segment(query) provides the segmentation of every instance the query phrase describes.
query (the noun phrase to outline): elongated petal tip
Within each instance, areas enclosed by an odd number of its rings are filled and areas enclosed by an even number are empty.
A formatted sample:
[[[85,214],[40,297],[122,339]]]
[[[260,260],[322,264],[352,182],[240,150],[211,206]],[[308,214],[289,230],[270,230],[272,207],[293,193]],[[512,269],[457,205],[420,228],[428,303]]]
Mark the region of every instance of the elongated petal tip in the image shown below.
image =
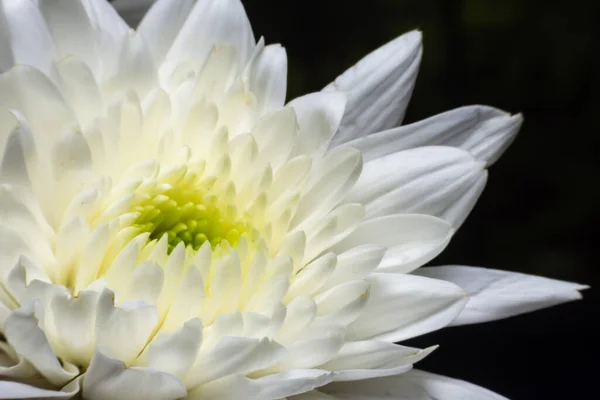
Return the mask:
[[[464,266],[443,266],[422,268],[414,272],[418,275],[452,282],[463,288],[469,295],[469,302],[461,313],[451,324],[455,326],[492,321],[526,313],[582,298],[581,291],[590,288],[585,285],[529,275],[490,269]]]

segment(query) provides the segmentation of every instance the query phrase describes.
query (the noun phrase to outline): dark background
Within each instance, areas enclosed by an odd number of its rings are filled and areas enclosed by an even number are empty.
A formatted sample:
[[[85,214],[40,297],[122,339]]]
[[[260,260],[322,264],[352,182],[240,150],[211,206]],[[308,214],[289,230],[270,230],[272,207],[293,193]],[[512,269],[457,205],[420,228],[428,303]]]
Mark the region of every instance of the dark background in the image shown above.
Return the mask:
[[[476,208],[444,254],[433,264],[465,264],[515,271],[600,286],[595,253],[598,246],[600,163],[597,154],[600,141],[598,114],[600,83],[599,42],[600,8],[597,1],[461,0],[326,0],[318,1],[246,0],[245,5],[256,35],[264,35],[268,43],[283,43],[289,56],[289,98],[320,89],[367,53],[408,30],[421,29],[424,36],[424,55],[413,98],[404,122],[412,122],[462,105],[485,104],[525,115],[525,123],[517,140],[500,161],[491,167],[489,183]],[[599,373],[596,342],[600,337],[597,289],[585,291],[585,300],[526,315],[491,323],[446,329],[407,343],[422,347],[437,343],[442,347],[417,367],[479,384],[515,400],[597,398],[597,390],[592,390]]]

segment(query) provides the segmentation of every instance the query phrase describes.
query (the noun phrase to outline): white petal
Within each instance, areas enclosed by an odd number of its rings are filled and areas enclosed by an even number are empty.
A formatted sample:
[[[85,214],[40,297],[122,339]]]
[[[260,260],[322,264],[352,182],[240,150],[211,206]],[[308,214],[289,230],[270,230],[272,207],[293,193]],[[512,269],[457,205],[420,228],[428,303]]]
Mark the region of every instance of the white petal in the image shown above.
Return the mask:
[[[323,321],[327,324],[333,324],[346,326],[357,319],[364,307],[369,297],[370,284],[364,280],[357,280],[343,283],[332,288],[322,293],[315,297],[315,301],[317,305],[317,312],[319,316],[319,320]]]
[[[0,3],[0,72],[4,72],[16,65],[27,65],[32,66],[46,73],[50,72],[54,55],[54,46],[41,12],[36,2],[25,0],[5,0]]]
[[[0,376],[5,380],[16,379],[21,380],[36,376],[40,377],[39,374],[31,364],[21,356],[6,342],[0,341]]]
[[[358,280],[363,278],[370,274],[381,262],[387,250],[384,246],[370,245],[362,245],[346,251],[338,255],[338,261],[336,267],[326,285],[329,288],[341,283],[353,280]]]
[[[71,399],[79,390],[64,390],[56,391],[43,389],[18,382],[0,381],[0,399],[16,400],[17,399],[30,399],[34,400],[45,399]]]
[[[39,321],[34,315],[33,307],[37,302],[15,311],[6,320],[4,333],[8,341],[17,352],[26,359],[50,382],[56,385],[65,384],[78,374],[76,371],[69,371],[65,370],[50,346],[44,332],[39,326]]]
[[[288,346],[289,356],[285,361],[278,365],[278,369],[287,370],[309,368],[316,367],[332,359],[338,352],[344,343],[345,329],[342,327],[334,326],[320,329],[311,329],[298,336],[297,340]]]
[[[478,160],[485,161],[487,165],[493,164],[513,141],[521,126],[523,118],[520,114],[512,115],[497,109],[485,106],[468,106],[452,110],[409,125],[402,126],[356,139],[346,144],[362,151],[365,162],[374,159],[402,150],[424,146],[441,145],[461,148],[473,154]]]
[[[200,67],[213,47],[224,45],[231,45],[237,50],[239,71],[248,60],[255,45],[255,41],[251,27],[242,4],[239,0],[204,0],[196,3],[185,22],[167,54],[166,60],[180,62],[184,60],[190,60],[195,70]]]
[[[453,282],[467,292],[470,298],[466,306],[451,325],[462,325],[497,320],[520,314],[529,312],[566,302],[580,299],[581,295],[579,291],[584,290],[587,286],[569,282],[505,271],[465,266],[443,266],[423,268],[414,272],[418,275]]]
[[[84,378],[83,387],[83,397],[90,400],[173,400],[184,397],[187,393],[184,385],[178,378],[170,374],[157,371],[151,368],[139,367],[127,368],[122,362],[110,358],[97,351]]]
[[[109,2],[105,1],[91,0],[77,0],[82,2],[87,11],[88,17],[97,36],[96,37],[103,59],[103,73],[110,72],[117,57],[118,52],[121,47],[121,43],[125,35],[130,29]]]
[[[333,379],[333,374],[328,371],[320,370],[293,370],[291,371],[269,375],[256,379],[252,379],[239,375],[226,377],[199,387],[190,392],[186,400],[237,400],[241,399],[250,400],[265,400],[280,399],[297,394],[306,392],[329,383]]]
[[[56,64],[60,86],[63,94],[78,116],[79,121],[83,128],[89,127],[98,115],[98,111],[102,106],[102,100],[99,88],[92,72],[87,64],[77,58],[69,57]]]
[[[156,87],[158,83],[158,76],[155,64],[149,48],[145,41],[143,36],[132,31],[125,35],[118,57],[118,67],[115,74],[108,83],[108,89],[116,91],[133,89],[141,99],[152,89]]]
[[[101,64],[103,55],[99,51],[98,44],[96,40],[96,33],[87,14],[86,9],[81,0],[55,0],[53,1],[40,1],[39,6],[43,15],[49,31],[52,36],[56,49],[56,59],[61,59],[68,56],[75,56],[86,64],[98,75],[101,71]]]
[[[288,162],[298,131],[297,124],[296,115],[291,107],[285,107],[266,115],[257,122],[252,131],[252,134],[256,141],[258,146],[260,155],[266,159],[274,170],[278,172],[280,167]],[[284,180],[283,185],[287,188],[290,184],[289,180]],[[274,197],[271,201],[277,200]],[[273,184],[270,189],[273,190]]]
[[[185,323],[178,331],[171,333],[159,332],[155,338],[149,345],[147,352],[144,356],[144,365],[151,368],[178,376],[182,376],[191,366],[196,358],[198,350],[202,340],[202,324],[200,320],[196,318]]]
[[[423,350],[402,346],[392,343],[370,340],[372,341],[349,342],[344,345],[336,357],[329,362],[319,367],[336,372],[335,381],[353,381],[400,374],[411,369],[413,364],[421,360],[431,353],[437,347],[434,347]]]
[[[371,292],[369,298],[358,319],[348,327],[348,340],[374,339],[384,341],[397,342],[439,329],[450,323],[460,312],[467,301],[466,293],[456,285],[448,282],[402,274],[379,274],[375,273],[366,279],[372,283]]]
[[[451,223],[455,228],[459,227],[473,207],[486,182],[487,176],[483,162],[477,160],[464,150],[448,147],[439,147],[435,146],[412,149],[389,154],[366,163],[363,168],[363,172],[357,183],[351,190],[347,200],[365,204],[367,218],[399,213],[421,213],[440,217]]]
[[[284,105],[287,86],[287,57],[285,49],[279,45],[270,45],[265,47],[253,62],[250,67],[249,78],[249,89],[257,96],[260,116],[270,111],[280,108]]]
[[[300,129],[299,140],[297,146],[296,154],[314,154],[319,155],[323,154],[340,124],[346,107],[347,98],[345,94],[335,92],[330,93],[313,93],[295,99],[288,103],[295,110]]]
[[[483,388],[464,381],[438,375],[419,370],[414,370],[401,377],[406,379],[413,384],[421,388],[434,399],[455,400],[471,399],[474,400],[507,400],[506,398]]]
[[[364,381],[333,383],[320,390],[329,395],[332,399],[347,400],[477,400],[507,400],[507,399],[488,390],[466,382],[433,374],[418,370],[413,370],[401,375],[379,378]],[[297,397],[288,400],[301,400],[320,399],[319,397]]]
[[[45,75],[39,71],[29,66],[19,65],[0,76],[0,104],[4,108],[12,109],[18,111],[31,127],[31,131],[36,140],[36,145],[43,149],[52,148],[56,139],[75,118],[55,84]],[[18,97],[12,94],[19,93]]]
[[[80,291],[77,297],[73,297],[66,295],[53,297],[50,303],[50,307],[56,328],[57,335],[55,339],[60,343],[68,361],[77,365],[87,365],[91,359],[94,352],[95,342],[94,326],[96,314],[95,308],[96,308],[99,295],[97,292],[89,291]]]
[[[362,168],[362,159],[360,153],[354,149],[346,148],[340,148],[329,152],[322,161],[322,166],[313,171],[291,223],[292,227],[304,228],[312,219],[321,217],[328,212],[342,200],[346,198],[348,192],[359,178]]]
[[[243,375],[268,367],[281,360],[285,354],[285,349],[276,342],[266,338],[261,340],[238,337],[226,336],[213,348],[205,354],[199,354],[198,361],[189,372],[185,381],[188,386],[195,386],[209,382],[230,375],[242,374]]]
[[[155,62],[159,65],[164,58],[195,4],[197,0],[183,0],[179,1],[165,0],[157,0],[150,8],[136,30],[144,37],[150,48]],[[119,0],[113,5],[130,24],[132,23],[128,20],[134,18],[133,13],[138,13],[153,1],[151,0]]]
[[[364,245],[376,245],[383,246],[388,248],[383,259],[377,268],[377,272],[387,272],[404,273],[409,272],[423,265],[441,253],[448,243],[453,233],[453,229],[447,222],[435,217],[416,214],[403,214],[381,217],[362,222],[348,237],[334,247],[338,252]]]
[[[401,36],[371,53],[325,88],[324,91],[341,91],[349,93],[349,102],[339,130],[333,140],[332,145],[338,145],[359,137],[392,127],[401,121],[408,103],[415,83],[422,52],[420,32],[414,31]]]
[[[134,302],[127,302],[118,307],[114,305],[114,294],[107,289],[102,292],[98,304],[95,330],[97,346],[101,347],[106,354],[118,358],[127,363],[132,362],[137,356],[146,344],[158,320],[156,308],[140,301]]]

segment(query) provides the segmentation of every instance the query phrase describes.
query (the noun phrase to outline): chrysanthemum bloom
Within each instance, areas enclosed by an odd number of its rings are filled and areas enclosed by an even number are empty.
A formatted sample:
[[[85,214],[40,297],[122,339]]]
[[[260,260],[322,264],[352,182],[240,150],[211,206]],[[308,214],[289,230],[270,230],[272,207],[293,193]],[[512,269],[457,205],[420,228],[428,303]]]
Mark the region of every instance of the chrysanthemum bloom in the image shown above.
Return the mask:
[[[443,250],[478,198],[486,182],[488,168],[510,144],[522,119],[484,106],[464,107],[412,125],[394,128],[401,119],[413,87],[421,54],[421,34],[411,31],[368,56],[323,90],[286,103],[286,55],[283,47],[256,42],[239,0],[159,0],[134,32],[105,0],[4,0],[0,2],[0,333],[0,398],[83,398],[92,400],[255,399],[357,399],[418,398],[427,393],[438,399],[490,398],[497,396],[471,385],[418,371],[406,372],[434,349],[411,349],[394,343],[447,326],[497,319],[579,297],[579,285],[471,267],[451,266],[416,270]]]

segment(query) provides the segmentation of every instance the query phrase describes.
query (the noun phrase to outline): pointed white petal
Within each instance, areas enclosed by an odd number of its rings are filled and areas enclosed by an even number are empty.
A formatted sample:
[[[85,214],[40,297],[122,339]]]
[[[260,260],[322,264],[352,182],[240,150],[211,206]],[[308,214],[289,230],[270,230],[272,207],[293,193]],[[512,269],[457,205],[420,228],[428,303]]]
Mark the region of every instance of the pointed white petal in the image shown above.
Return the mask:
[[[330,288],[339,284],[353,280],[358,280],[365,277],[375,270],[382,260],[387,250],[384,246],[372,245],[362,245],[346,251],[338,255],[338,261],[332,275],[326,283],[325,287]]]
[[[130,29],[127,25],[108,1],[88,0],[76,0],[82,2],[86,10],[93,29],[96,34],[96,40],[102,59],[102,70],[98,79],[102,80],[113,74],[117,64],[119,52],[122,46],[122,42],[125,36]]]
[[[14,400],[19,399],[30,399],[34,400],[45,399],[70,399],[79,391],[77,387],[75,390],[64,390],[56,391],[43,389],[33,386],[28,385],[23,383],[6,381],[0,381],[0,399]]]
[[[16,110],[30,126],[33,137],[35,137],[36,145],[45,149],[52,148],[57,137],[76,119],[55,84],[43,73],[29,66],[19,65],[0,76],[0,105],[5,108]],[[12,94],[19,93],[18,97]]]
[[[315,168],[310,177],[290,226],[305,230],[308,224],[315,218],[321,218],[335,207],[341,200],[346,198],[349,191],[360,177],[362,169],[362,158],[358,151],[348,148],[340,148],[332,151],[325,155],[321,168]]]
[[[252,133],[259,149],[260,157],[264,157],[275,171],[280,172],[279,168],[288,162],[298,131],[295,111],[290,107],[285,107],[264,116],[259,120],[253,128]],[[276,184],[283,183],[286,189],[290,183],[288,179],[283,181]],[[273,184],[270,189],[273,190]],[[272,198],[271,201],[277,200]]]
[[[201,66],[209,52],[216,46],[231,45],[237,50],[238,58],[238,70],[241,70],[248,60],[255,45],[255,41],[251,27],[242,4],[239,0],[203,0],[196,3],[174,41],[166,56],[166,60],[180,62],[189,59],[195,71]]]
[[[241,399],[250,400],[262,400],[281,399],[297,394],[306,392],[331,382],[333,375],[330,371],[310,369],[308,370],[295,370],[269,375],[256,379],[252,379],[239,375],[226,377],[199,387],[190,392],[186,400],[237,400]]]
[[[50,382],[56,385],[64,385],[77,375],[77,371],[72,370],[68,371],[64,369],[59,360],[53,351],[44,332],[39,326],[39,322],[34,313],[34,307],[37,302],[34,302],[23,308],[13,311],[6,321],[4,334],[15,351],[27,360]]]
[[[117,357],[128,364],[134,360],[146,344],[158,321],[158,315],[155,307],[141,301],[133,301],[124,303],[119,306],[114,306],[114,295],[110,290],[105,289],[98,300],[95,332],[97,345],[109,356]]]
[[[467,300],[466,293],[459,287],[451,283],[417,276],[401,274],[375,274],[366,279],[371,282],[372,287],[367,303],[358,319],[348,327],[347,340],[371,339],[384,341],[397,342],[439,329],[450,323],[462,310]]]
[[[364,165],[362,174],[357,183],[351,190],[347,200],[365,204],[367,219],[397,213],[419,213],[437,216],[451,223],[457,229],[470,212],[483,189],[487,179],[487,173],[484,168],[484,164],[465,151],[457,148],[433,146],[413,149],[392,153],[370,161]]]
[[[202,322],[196,318],[185,323],[178,331],[171,333],[159,332],[150,344],[146,353],[143,357],[143,364],[148,367],[178,376],[182,376],[191,366],[196,358],[198,350],[202,340]]]
[[[334,399],[345,400],[466,400],[508,400],[503,397],[488,390],[464,381],[454,379],[417,370],[413,370],[401,375],[354,382],[347,382],[333,383],[320,390]],[[317,400],[321,397],[297,397],[288,400]]]
[[[102,106],[102,100],[99,88],[92,71],[86,63],[74,57],[69,57],[56,64],[56,68],[61,91],[75,112],[81,125],[84,129],[92,124],[94,120],[98,115],[98,111]]]
[[[120,361],[112,359],[97,351],[94,356],[85,376],[83,384],[83,397],[90,400],[174,400],[184,397],[187,392],[182,382],[176,376],[145,367],[134,367],[128,368]]]
[[[319,329],[308,330],[301,335],[287,348],[289,355],[287,359],[277,366],[283,370],[290,370],[316,367],[332,359],[338,352],[344,343],[345,329],[340,326],[332,326]]]
[[[433,347],[423,350],[402,346],[387,342],[371,340],[372,341],[347,342],[341,349],[336,357],[329,362],[319,367],[336,372],[335,381],[353,381],[400,374],[405,372],[411,369],[413,364],[421,360],[431,353],[437,347]]]
[[[423,265],[441,253],[448,243],[454,231],[449,224],[441,219],[427,215],[413,214],[401,214],[376,218],[362,222],[348,237],[334,247],[338,252],[347,250],[364,245],[376,245],[388,248],[383,259],[376,269],[379,272],[407,273]]]
[[[101,64],[103,55],[99,51],[98,44],[96,40],[96,33],[87,14],[86,9],[81,0],[55,0],[53,1],[40,1],[39,6],[56,48],[56,54],[55,59],[60,59],[70,56],[75,56],[86,64],[97,74],[101,72]]]
[[[529,312],[566,302],[580,299],[581,295],[579,291],[584,290],[587,286],[569,282],[505,271],[474,267],[461,266],[425,267],[414,272],[418,275],[438,279],[455,283],[467,292],[470,298],[466,306],[459,315],[450,325],[462,325],[497,320],[520,314]]]
[[[53,297],[50,302],[50,307],[56,328],[56,340],[60,343],[68,361],[77,365],[87,365],[91,359],[94,352],[95,342],[94,326],[96,314],[95,308],[96,308],[99,295],[97,292],[89,291],[81,291],[76,298],[68,295]]]
[[[391,128],[402,120],[415,83],[422,52],[420,32],[414,31],[401,36],[371,53],[325,88],[324,91],[340,91],[349,93],[349,101],[339,130],[331,143],[335,146],[347,142],[353,139],[386,129]]]
[[[201,353],[198,358],[198,363],[194,365],[187,375],[185,381],[187,386],[191,387],[206,383],[229,375],[246,374],[269,367],[283,358],[285,354],[285,349],[277,343],[267,338],[261,339],[252,339],[240,337],[226,336],[215,346],[205,354]]]
[[[477,105],[458,108],[409,125],[402,126],[356,139],[346,144],[362,151],[365,162],[374,159],[399,151],[422,146],[442,145],[461,148],[473,154],[477,159],[485,162],[488,166],[494,163],[509,146],[516,136],[524,119],[520,114],[512,115],[491,107]]]
[[[286,95],[287,83],[287,57],[285,49],[279,45],[270,45],[265,47],[250,66],[249,77],[249,89],[257,96],[259,111],[259,115],[281,108],[284,104]]]
[[[345,94],[335,92],[330,93],[313,93],[295,99],[287,103],[295,109],[300,130],[296,153],[296,155],[305,154],[314,154],[318,155],[323,154],[340,124],[346,107],[347,98]]]
[[[124,36],[123,44],[120,50],[118,58],[118,66],[116,70],[116,74],[110,78],[107,86],[111,91],[130,90],[135,90],[139,98],[143,98],[149,91],[157,86],[158,78],[156,67],[152,55],[148,46],[145,41],[143,36],[134,32],[131,32]]]
[[[55,53],[53,42],[44,20],[43,16],[36,2],[25,0],[1,0],[0,5],[0,72],[4,72],[16,65],[28,65],[36,68],[45,73],[49,73]]]
[[[196,0],[183,0],[179,1],[163,0],[155,1],[143,18],[137,29],[137,30],[145,39],[149,46],[156,63],[160,65],[190,13],[196,3]],[[152,0],[119,0],[113,4],[123,17],[130,23],[142,9],[151,5]]]

